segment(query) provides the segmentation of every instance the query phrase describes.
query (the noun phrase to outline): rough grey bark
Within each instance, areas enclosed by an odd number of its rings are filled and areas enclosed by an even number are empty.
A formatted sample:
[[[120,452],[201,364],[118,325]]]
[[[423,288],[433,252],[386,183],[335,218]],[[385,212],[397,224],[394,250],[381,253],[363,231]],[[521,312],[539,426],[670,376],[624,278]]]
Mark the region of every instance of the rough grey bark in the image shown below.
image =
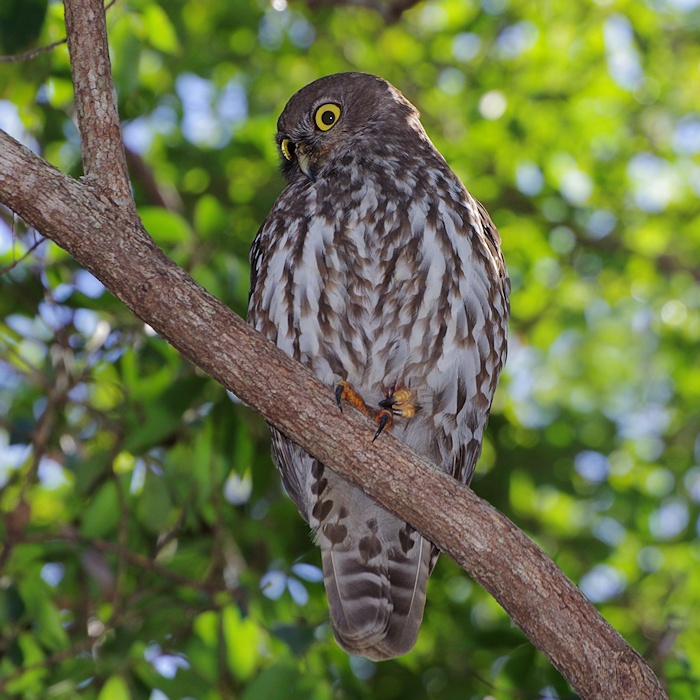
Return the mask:
[[[84,171],[86,178],[94,180],[112,196],[115,202],[123,206],[133,207],[128,171],[126,162],[109,55],[104,3],[93,0],[70,0],[64,2],[68,47],[70,53],[74,91],[74,100],[81,139]]]
[[[74,257],[137,315],[195,364],[232,391],[305,449],[434,541],[496,598],[503,608],[583,698],[602,700],[661,700],[668,697],[646,663],[603,618],[546,554],[500,512],[387,433],[373,444],[374,425],[356,410],[338,411],[332,392],[305,369],[256,332],[167,258],[143,229],[130,198],[124,201],[123,149],[117,122],[105,129],[88,115],[91,106],[78,109],[87,178],[79,182],[66,176],[0,130],[0,201]],[[87,84],[96,103],[113,101],[111,80],[94,82],[90,72],[104,65],[106,45],[99,37],[93,42],[69,43],[76,94]],[[90,18],[104,20],[101,0],[65,0],[70,36]]]

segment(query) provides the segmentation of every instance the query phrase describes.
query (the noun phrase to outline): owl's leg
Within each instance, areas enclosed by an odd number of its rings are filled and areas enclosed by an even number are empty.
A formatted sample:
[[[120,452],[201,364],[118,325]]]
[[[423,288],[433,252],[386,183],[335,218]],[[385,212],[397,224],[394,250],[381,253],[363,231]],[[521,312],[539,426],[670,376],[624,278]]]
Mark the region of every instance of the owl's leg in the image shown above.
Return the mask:
[[[373,441],[378,437],[386,426],[392,424],[393,418],[391,410],[383,408],[378,411],[369,408],[361,396],[348,381],[341,381],[336,385],[335,394],[337,404],[342,412],[342,401],[344,400],[353,405],[366,415],[375,419],[379,426],[374,436]]]
[[[373,416],[374,412],[366,404],[361,396],[348,381],[341,381],[336,385],[335,396],[338,407],[342,412],[342,401],[344,400],[351,404],[366,415]]]
[[[380,408],[375,417],[375,420],[378,424],[378,429],[374,436],[373,441],[381,434],[385,427],[393,425],[393,420],[394,416],[400,416],[406,418],[410,418],[415,416],[416,408],[413,402],[413,394],[408,388],[399,388],[394,387],[388,391],[385,399],[379,402]]]

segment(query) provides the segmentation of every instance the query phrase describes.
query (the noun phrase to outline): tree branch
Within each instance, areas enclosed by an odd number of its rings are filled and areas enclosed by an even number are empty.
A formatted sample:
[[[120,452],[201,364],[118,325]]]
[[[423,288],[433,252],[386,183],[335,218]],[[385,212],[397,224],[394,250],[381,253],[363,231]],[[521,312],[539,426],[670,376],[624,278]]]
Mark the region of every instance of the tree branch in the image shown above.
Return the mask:
[[[667,697],[648,665],[615,631],[545,553],[503,515],[469,489],[388,434],[372,444],[373,424],[356,410],[338,411],[330,388],[323,386],[308,370],[288,357],[200,286],[163,254],[144,230],[131,201],[126,201],[128,189],[107,53],[103,11],[100,0],[65,0],[81,135],[88,181],[78,182],[63,174],[0,130],[0,201],[87,268],[115,295],[186,357],[262,414],[270,422],[324,463],[435,542],[492,594],[538,648],[542,650],[582,698],[601,700],[659,700]]]
[[[96,184],[108,192],[118,205],[134,207],[126,162],[109,56],[104,5],[102,0],[64,0],[67,35],[74,89],[74,96],[81,138],[83,165],[86,178],[95,180]]]

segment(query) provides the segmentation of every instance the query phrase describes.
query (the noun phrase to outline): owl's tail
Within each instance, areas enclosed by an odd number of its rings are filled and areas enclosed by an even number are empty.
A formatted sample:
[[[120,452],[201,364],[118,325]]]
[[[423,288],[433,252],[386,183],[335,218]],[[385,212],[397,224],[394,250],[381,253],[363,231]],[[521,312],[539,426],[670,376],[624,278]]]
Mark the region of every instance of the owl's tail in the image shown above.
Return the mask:
[[[421,625],[425,603],[427,582],[432,569],[431,560],[432,544],[403,523],[396,521],[403,534],[390,549],[365,549],[356,546],[348,548],[321,545],[325,587],[329,603],[331,623],[337,643],[348,653],[376,660],[386,660],[405,654],[414,646]]]

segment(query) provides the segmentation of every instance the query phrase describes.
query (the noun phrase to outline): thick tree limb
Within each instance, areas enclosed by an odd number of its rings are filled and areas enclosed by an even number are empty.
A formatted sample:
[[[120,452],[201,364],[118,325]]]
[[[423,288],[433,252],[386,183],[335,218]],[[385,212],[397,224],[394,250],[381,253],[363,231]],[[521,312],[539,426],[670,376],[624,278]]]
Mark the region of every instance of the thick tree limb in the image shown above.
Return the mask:
[[[543,551],[496,509],[388,434],[372,444],[374,428],[367,418],[350,409],[341,414],[328,387],[322,386],[310,372],[277,349],[168,259],[143,229],[132,205],[124,202],[123,174],[105,161],[107,152],[115,156],[118,123],[111,121],[106,134],[88,103],[95,100],[99,114],[111,114],[112,87],[104,75],[106,46],[98,36],[94,45],[87,43],[72,54],[76,95],[84,85],[90,94],[79,113],[86,168],[94,176],[80,182],[64,175],[0,130],[0,201],[69,253],[140,317],[190,360],[261,413],[269,421],[325,463],[434,541],[493,595],[538,648],[542,650],[582,697],[600,700],[659,700],[667,697],[648,665],[612,628]],[[65,0],[73,13],[68,36],[85,25],[98,0]],[[97,83],[88,77],[97,64]]]

